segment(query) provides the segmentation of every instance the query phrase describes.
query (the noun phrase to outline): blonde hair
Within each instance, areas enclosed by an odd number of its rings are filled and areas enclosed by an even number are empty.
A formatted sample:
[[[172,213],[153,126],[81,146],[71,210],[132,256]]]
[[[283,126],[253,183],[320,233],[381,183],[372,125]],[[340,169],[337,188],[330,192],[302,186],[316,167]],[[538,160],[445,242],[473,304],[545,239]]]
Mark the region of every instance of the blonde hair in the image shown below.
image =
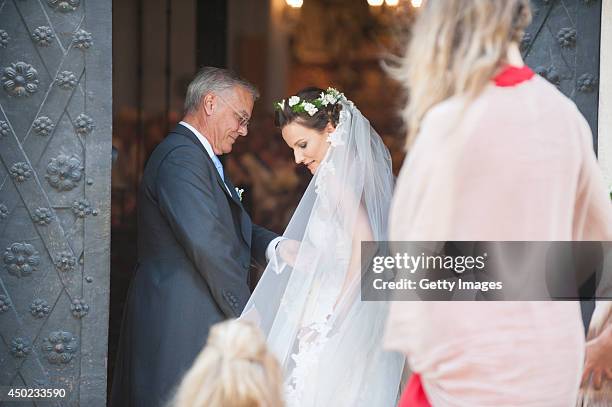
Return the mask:
[[[510,42],[519,42],[531,19],[529,0],[426,0],[423,8],[413,28],[411,40],[404,55],[399,61],[399,65],[390,69],[393,77],[402,82],[408,93],[409,100],[403,112],[404,121],[407,127],[407,147],[411,144],[419,130],[422,121],[426,113],[436,104],[454,95],[463,95],[472,100],[481,93],[496,71],[503,64]]]
[[[184,377],[179,387],[173,403],[174,407],[278,407],[282,406],[282,374],[279,364],[267,348],[263,335],[256,326],[244,321],[231,320],[214,325],[211,329],[206,346],[199,354],[194,364]]]

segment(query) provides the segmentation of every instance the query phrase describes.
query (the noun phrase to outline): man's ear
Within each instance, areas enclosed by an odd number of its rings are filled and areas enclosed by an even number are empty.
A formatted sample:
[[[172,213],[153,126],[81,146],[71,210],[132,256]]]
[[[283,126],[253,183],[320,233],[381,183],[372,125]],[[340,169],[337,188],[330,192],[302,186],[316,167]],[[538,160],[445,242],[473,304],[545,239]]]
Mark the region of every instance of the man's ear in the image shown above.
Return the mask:
[[[213,112],[216,107],[216,102],[215,97],[212,93],[208,93],[202,98],[201,102],[201,106],[204,111],[207,115],[212,115]]]

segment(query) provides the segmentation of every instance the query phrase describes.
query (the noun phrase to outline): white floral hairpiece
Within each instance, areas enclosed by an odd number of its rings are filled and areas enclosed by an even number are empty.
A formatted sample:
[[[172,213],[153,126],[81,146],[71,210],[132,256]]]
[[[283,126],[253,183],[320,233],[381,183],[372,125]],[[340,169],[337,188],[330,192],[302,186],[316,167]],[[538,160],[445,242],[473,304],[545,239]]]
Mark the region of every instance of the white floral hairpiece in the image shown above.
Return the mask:
[[[329,105],[333,105],[340,101],[347,101],[347,100],[343,93],[339,92],[337,89],[329,87],[326,91],[322,92],[318,98],[311,100],[302,99],[298,96],[291,96],[288,100],[288,105],[294,113],[306,113],[311,117],[315,115],[320,109]],[[275,108],[282,110],[285,110],[285,98],[279,102],[275,103]]]

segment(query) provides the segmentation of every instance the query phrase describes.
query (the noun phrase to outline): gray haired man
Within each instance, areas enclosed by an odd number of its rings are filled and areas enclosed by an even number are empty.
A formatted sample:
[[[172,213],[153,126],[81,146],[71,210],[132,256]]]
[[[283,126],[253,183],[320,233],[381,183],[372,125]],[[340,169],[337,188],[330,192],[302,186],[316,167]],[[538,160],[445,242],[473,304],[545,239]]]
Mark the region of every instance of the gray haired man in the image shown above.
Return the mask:
[[[222,320],[239,316],[250,295],[248,278],[251,258],[264,265],[280,238],[273,233],[252,223],[218,157],[231,151],[238,136],[246,136],[254,102],[258,95],[254,86],[224,69],[204,67],[188,87],[185,105],[186,115],[176,128],[161,142],[148,160],[140,186],[138,208],[138,266],[131,285],[123,320],[119,352],[115,370],[110,406],[162,406],[167,402],[184,372],[189,368],[206,341],[210,326]]]

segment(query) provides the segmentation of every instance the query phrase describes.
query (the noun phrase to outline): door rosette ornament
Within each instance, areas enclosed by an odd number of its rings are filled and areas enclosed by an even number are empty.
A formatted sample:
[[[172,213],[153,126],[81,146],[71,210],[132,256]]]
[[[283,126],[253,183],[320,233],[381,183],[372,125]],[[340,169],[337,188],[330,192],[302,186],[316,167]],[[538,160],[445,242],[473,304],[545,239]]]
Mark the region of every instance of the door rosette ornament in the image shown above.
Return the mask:
[[[57,85],[62,89],[66,90],[70,90],[77,86],[77,78],[75,74],[69,71],[62,71],[57,75],[56,80]]]
[[[50,185],[58,191],[68,191],[73,189],[77,186],[83,175],[84,168],[81,163],[78,157],[74,156],[68,156],[61,154],[55,158],[52,158],[47,167],[47,173],[45,177]]]
[[[38,46],[44,47],[48,47],[52,42],[55,36],[51,28],[47,26],[40,26],[33,31],[32,38]]]
[[[33,216],[33,221],[40,226],[45,226],[50,224],[53,219],[53,215],[52,211],[48,208],[40,207],[42,208],[39,208],[35,209]]]
[[[87,49],[91,47],[93,43],[92,39],[92,35],[88,32],[82,29],[80,29],[74,33],[72,42],[73,46],[82,50]]]
[[[50,312],[50,307],[47,301],[46,301],[42,299],[35,299],[30,306],[30,312],[33,317],[38,318],[43,318],[47,316]]]
[[[6,48],[8,45],[10,37],[6,30],[0,30],[0,48]]]
[[[83,299],[77,298],[72,301],[71,308],[71,310],[72,314],[75,318],[80,319],[87,315],[89,312],[89,306]]]
[[[7,137],[10,133],[10,129],[8,123],[4,121],[0,121],[0,138]]]
[[[49,337],[44,339],[42,349],[46,354],[48,361],[53,364],[66,364],[70,362],[76,352],[77,346],[77,342],[76,338],[72,333],[60,331],[55,331],[50,333]]]
[[[578,86],[578,90],[585,93],[592,92],[597,88],[597,79],[592,75],[587,73],[582,75],[578,78],[577,84]]]
[[[19,182],[23,182],[30,178],[32,174],[32,171],[28,164],[24,162],[17,162],[11,166],[9,172],[15,181]]]
[[[65,13],[71,12],[76,10],[80,4],[80,0],[48,0],[47,2],[49,6],[55,10]]]
[[[78,115],[74,122],[74,127],[76,132],[80,135],[85,136],[89,135],[94,128],[93,120],[86,114],[83,113]]]
[[[20,278],[31,274],[32,272],[37,270],[37,267],[40,263],[40,256],[36,249],[30,244],[23,242],[17,242],[10,245],[5,251],[3,258],[5,265],[5,267],[9,274],[13,275]]]
[[[31,347],[30,343],[27,339],[20,337],[15,337],[11,342],[11,353],[14,357],[19,358],[24,358],[31,352]]]
[[[77,218],[84,218],[87,216],[92,214],[93,212],[91,205],[87,199],[80,199],[78,200],[73,202],[72,206],[72,210],[74,214]]]
[[[11,303],[10,299],[5,295],[0,295],[0,313],[3,313],[9,310],[12,304]]]
[[[33,128],[37,135],[42,136],[49,136],[52,132],[55,126],[51,119],[45,116],[39,116],[33,123]]]
[[[4,90],[12,96],[19,97],[28,96],[36,92],[38,89],[39,80],[37,71],[31,65],[24,62],[15,62],[4,68],[1,80]]]
[[[55,265],[58,270],[62,272],[69,272],[74,271],[76,267],[77,259],[71,253],[67,252],[60,252],[55,261]]]

